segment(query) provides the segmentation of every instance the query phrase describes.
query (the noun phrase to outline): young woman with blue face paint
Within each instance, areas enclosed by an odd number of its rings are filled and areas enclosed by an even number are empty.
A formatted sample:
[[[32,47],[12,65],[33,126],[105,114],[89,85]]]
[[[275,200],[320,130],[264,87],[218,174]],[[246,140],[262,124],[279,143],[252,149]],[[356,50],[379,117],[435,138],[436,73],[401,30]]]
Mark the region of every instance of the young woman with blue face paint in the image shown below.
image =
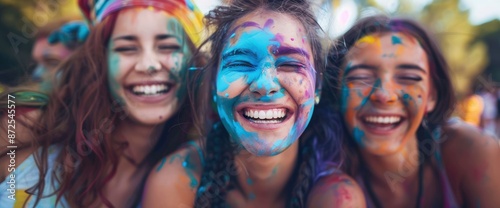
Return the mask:
[[[381,15],[360,20],[334,44],[328,57],[329,63],[328,69],[330,80],[333,85],[326,89],[336,89],[323,99],[339,98],[335,101],[343,115],[345,127],[349,133],[344,144],[348,155],[342,169],[357,179],[364,188],[369,207],[495,207],[500,205],[500,166],[496,159],[500,157],[500,147],[494,139],[483,135],[477,130],[461,122],[452,122],[448,119],[454,105],[454,98],[446,62],[436,44],[420,25],[410,20],[392,19]]]
[[[32,179],[17,187],[19,194],[16,201],[9,202],[7,196],[1,195],[2,206],[21,205],[26,202],[27,206],[56,207],[131,207],[137,205],[145,178],[150,169],[164,156],[172,152],[184,142],[188,141],[192,122],[191,107],[186,101],[187,68],[203,66],[204,59],[200,58],[192,59],[202,31],[201,13],[192,2],[181,0],[101,0],[95,1],[79,0],[83,12],[93,25],[87,42],[61,66],[62,73],[60,82],[51,95],[48,104],[39,121],[41,127],[34,130],[41,145],[39,151],[22,163],[18,161],[17,177]],[[7,179],[0,187],[8,189]],[[37,170],[35,159],[41,161]]]
[[[201,72],[203,76],[197,90],[198,106],[203,107],[196,115],[210,116],[210,101],[214,100],[220,120],[214,124],[206,138],[203,152],[192,148],[184,148],[164,159],[150,175],[144,194],[143,207],[169,207],[173,206],[198,207],[281,207],[356,206],[364,207],[363,194],[354,181],[340,172],[335,172],[340,150],[337,134],[342,133],[336,116],[318,102],[323,71],[321,49],[318,33],[320,29],[311,12],[307,1],[244,1],[233,1],[227,6],[221,6],[210,12],[206,19],[215,30],[208,40],[213,56],[206,67]],[[307,124],[314,121],[314,127]]]

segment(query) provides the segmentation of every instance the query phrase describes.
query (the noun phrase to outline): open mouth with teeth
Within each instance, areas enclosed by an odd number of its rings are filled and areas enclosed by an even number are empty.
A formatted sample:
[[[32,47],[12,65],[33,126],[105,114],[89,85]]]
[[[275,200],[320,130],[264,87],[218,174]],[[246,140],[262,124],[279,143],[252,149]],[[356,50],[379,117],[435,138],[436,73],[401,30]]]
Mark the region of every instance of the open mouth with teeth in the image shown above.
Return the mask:
[[[244,118],[254,123],[261,124],[276,124],[284,122],[289,116],[289,112],[287,109],[283,108],[265,109],[267,110],[246,108],[241,111],[241,113]]]
[[[166,83],[162,83],[160,84],[152,84],[132,85],[127,88],[131,92],[135,95],[142,96],[153,96],[160,95],[168,93],[171,89],[173,85],[173,84]]]
[[[397,128],[404,120],[404,118],[400,116],[365,116],[361,119],[364,125],[370,128],[380,130],[391,130]]]

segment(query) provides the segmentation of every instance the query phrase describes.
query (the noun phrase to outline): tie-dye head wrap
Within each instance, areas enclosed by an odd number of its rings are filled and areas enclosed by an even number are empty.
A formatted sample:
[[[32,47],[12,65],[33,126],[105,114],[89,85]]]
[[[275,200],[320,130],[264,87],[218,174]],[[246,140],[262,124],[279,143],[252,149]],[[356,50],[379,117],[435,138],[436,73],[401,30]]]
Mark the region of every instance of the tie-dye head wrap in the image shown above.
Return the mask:
[[[190,0],[79,0],[79,6],[89,22],[94,25],[102,21],[106,17],[113,13],[121,10],[125,8],[136,7],[153,7],[164,11],[178,19],[180,23],[191,40],[196,46],[200,46],[203,29],[203,22],[202,24],[203,15],[194,3]]]

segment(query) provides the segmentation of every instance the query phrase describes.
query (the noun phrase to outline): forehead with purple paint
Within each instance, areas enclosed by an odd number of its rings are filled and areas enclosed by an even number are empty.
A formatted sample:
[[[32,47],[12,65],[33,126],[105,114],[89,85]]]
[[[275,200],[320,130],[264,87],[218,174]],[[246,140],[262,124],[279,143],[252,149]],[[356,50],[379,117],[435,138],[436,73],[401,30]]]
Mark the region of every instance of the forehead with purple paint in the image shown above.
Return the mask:
[[[301,23],[289,15],[273,12],[262,11],[251,13],[237,20],[229,32],[220,56],[220,62],[216,79],[216,92],[214,96],[221,120],[234,141],[250,152],[257,155],[276,155],[286,150],[296,142],[305,129],[311,117],[314,105],[316,73],[312,63],[311,48],[305,32]]]

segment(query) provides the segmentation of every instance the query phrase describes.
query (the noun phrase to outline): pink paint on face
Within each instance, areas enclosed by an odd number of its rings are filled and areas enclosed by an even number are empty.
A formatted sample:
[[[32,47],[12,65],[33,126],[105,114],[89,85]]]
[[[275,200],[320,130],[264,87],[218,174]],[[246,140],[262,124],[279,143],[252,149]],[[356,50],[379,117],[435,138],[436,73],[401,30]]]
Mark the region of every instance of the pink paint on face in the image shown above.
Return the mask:
[[[435,105],[435,98],[431,89],[431,81],[427,55],[415,38],[401,33],[382,33],[363,37],[352,47],[347,55],[345,73],[342,79],[342,111],[347,127],[357,143],[365,150],[373,154],[381,155],[394,153],[402,149],[409,139],[416,139],[416,131],[420,124],[425,113],[432,111]]]

